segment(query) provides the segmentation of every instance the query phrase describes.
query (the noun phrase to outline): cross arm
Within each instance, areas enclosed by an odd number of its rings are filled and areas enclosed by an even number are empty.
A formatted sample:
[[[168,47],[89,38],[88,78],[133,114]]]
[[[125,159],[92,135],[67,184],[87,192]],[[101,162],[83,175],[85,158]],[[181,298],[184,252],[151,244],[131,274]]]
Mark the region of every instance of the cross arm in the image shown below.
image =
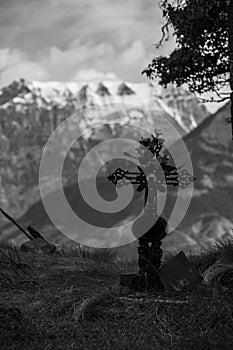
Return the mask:
[[[133,184],[146,184],[147,181],[146,178],[145,174],[140,170],[139,172],[134,172],[126,171],[120,168],[118,168],[114,173],[108,176],[108,180],[112,182],[113,182],[114,185],[120,187],[124,185]]]
[[[179,186],[180,187],[184,189],[190,184],[196,180],[196,178],[191,175],[186,169],[180,170],[183,166],[181,166],[181,167],[177,169],[178,168],[172,167],[169,172],[165,173],[165,181],[163,181],[163,184],[169,185],[173,185],[175,187]]]
[[[177,168],[169,165],[166,169],[163,169],[163,175],[159,172],[156,173],[157,179],[156,181],[158,185],[166,185],[170,186],[179,187],[185,189],[188,185],[196,180],[196,178],[192,176],[186,169],[180,169],[184,166]],[[139,172],[134,172],[126,171],[120,168],[119,168],[112,174],[108,176],[108,180],[112,182],[116,186],[121,187],[125,185],[131,184],[135,184],[142,185],[142,189],[147,186],[147,180],[146,176],[143,171],[139,166]]]

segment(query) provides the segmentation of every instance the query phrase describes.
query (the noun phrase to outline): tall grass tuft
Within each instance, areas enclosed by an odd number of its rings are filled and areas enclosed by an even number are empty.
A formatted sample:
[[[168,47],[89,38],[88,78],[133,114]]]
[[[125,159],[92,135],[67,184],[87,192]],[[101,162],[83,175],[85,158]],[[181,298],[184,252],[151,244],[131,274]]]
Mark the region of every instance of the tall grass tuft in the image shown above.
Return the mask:
[[[20,253],[18,248],[6,240],[3,240],[0,244],[0,287],[10,288],[20,283],[25,282],[31,282],[36,283],[36,280],[31,273],[30,266],[27,262],[23,260],[22,256]]]

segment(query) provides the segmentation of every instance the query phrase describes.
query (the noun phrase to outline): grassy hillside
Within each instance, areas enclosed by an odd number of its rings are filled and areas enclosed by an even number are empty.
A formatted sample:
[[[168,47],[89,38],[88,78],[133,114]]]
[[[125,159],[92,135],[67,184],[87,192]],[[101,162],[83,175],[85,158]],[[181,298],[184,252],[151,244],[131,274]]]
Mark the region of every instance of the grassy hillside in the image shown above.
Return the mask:
[[[203,276],[203,281],[195,292],[184,291],[159,293],[160,292],[133,294],[118,287],[120,273],[135,268],[136,263],[124,263],[109,255],[107,250],[92,254],[82,251],[63,251],[49,255],[41,255],[34,253],[23,253],[5,243],[0,245],[0,346],[1,350],[10,349],[120,349],[230,349],[233,341],[232,329],[233,325],[232,311],[233,303],[233,241],[228,241],[198,255],[189,256],[190,262],[196,265]]]

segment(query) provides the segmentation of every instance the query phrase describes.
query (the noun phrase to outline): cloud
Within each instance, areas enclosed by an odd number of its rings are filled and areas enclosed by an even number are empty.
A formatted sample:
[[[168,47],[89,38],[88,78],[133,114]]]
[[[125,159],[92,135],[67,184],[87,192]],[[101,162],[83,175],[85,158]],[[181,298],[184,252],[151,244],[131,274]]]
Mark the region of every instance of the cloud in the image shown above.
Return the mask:
[[[0,86],[6,85],[17,79],[24,78],[30,80],[47,80],[48,76],[46,71],[39,63],[31,61],[23,54],[18,50],[12,50],[8,48],[0,49]]]
[[[94,70],[96,69],[91,69],[89,70],[82,70],[77,73],[74,77],[74,80],[77,81],[105,81],[110,80],[112,81],[117,79],[116,75],[113,73],[105,73]]]
[[[71,79],[75,72],[81,70],[94,70],[107,73],[109,72],[113,72],[121,79],[129,79],[133,76],[140,76],[141,69],[139,68],[140,62],[143,68],[144,61],[149,58],[146,52],[146,50],[142,42],[138,40],[132,42],[130,46],[118,51],[112,43],[105,43],[95,44],[91,42],[83,44],[78,40],[74,40],[67,49],[63,50],[56,47],[50,48],[45,56],[41,60],[41,65],[47,69],[52,76],[56,76],[58,80]]]
[[[149,42],[156,40],[157,34],[156,28],[162,24],[157,23],[161,18],[161,12],[157,7],[153,0],[126,0],[119,0],[115,2],[111,0],[70,0],[46,0],[46,2],[31,0],[17,0],[17,2],[9,1],[0,2],[0,17],[1,43],[2,47],[16,47],[31,53],[42,50],[46,47],[56,46],[64,49],[74,40],[79,37],[83,42],[91,40],[96,43],[103,42],[110,40],[113,44],[120,45],[137,39]]]
[[[146,50],[142,42],[138,40],[135,40],[130,46],[130,47],[125,50],[121,55],[121,60],[122,64],[129,66],[140,61],[145,59],[146,55]]]
[[[0,86],[8,84],[13,80],[23,78],[30,80],[40,80],[44,81],[49,80],[61,81],[84,80],[117,80],[115,79],[136,81],[141,80],[141,72],[145,65],[148,58],[145,47],[142,42],[138,40],[134,41],[126,48],[118,51],[111,43],[105,43],[95,44],[91,42],[83,44],[77,39],[70,43],[67,49],[63,49],[53,46],[47,50],[37,58],[32,59],[23,52],[17,49],[12,49],[8,48],[0,49]]]
[[[18,51],[16,50],[11,50],[8,48],[3,48],[5,49],[0,49],[0,70],[2,70],[6,68],[8,66],[16,64],[20,59],[20,55]]]
[[[20,62],[15,65],[7,67],[3,72],[1,75],[0,85],[3,86],[8,84],[15,80],[17,80],[21,78],[23,78],[30,81],[31,80],[35,80],[44,81],[48,80],[48,76],[46,72],[36,63],[27,61],[25,62]]]
[[[14,78],[23,77],[28,79],[69,81],[75,77],[92,76],[94,80],[96,76],[110,77],[112,73],[120,80],[140,81],[145,78],[141,76],[141,71],[146,67],[156,53],[152,44],[160,39],[161,17],[161,12],[156,5],[153,0],[127,0],[119,0],[115,3],[111,0],[64,0],[48,0],[44,2],[32,0],[20,0],[16,1],[0,1],[0,29],[1,33],[0,52],[0,85],[5,84]],[[165,54],[173,44],[168,44],[156,54]]]
[[[106,67],[98,67],[98,62],[107,60],[109,57],[113,58],[115,53],[114,47],[110,44],[101,43],[96,45],[90,42],[83,44],[78,40],[74,40],[67,48],[62,50],[57,47],[53,47],[49,49],[45,55],[41,57],[40,61],[41,65],[45,67],[53,76],[57,75],[57,78],[63,80],[72,77],[77,70],[84,69],[94,69],[101,70],[105,71]]]
[[[94,80],[116,80],[117,76],[113,73],[109,73],[108,71],[103,72],[95,69],[86,69],[80,67],[85,67],[85,63],[91,51],[101,58],[101,52],[107,52],[103,48],[107,49],[107,47],[100,45],[91,47],[71,45],[70,49],[66,51],[62,51],[55,47],[51,48],[46,56],[37,61],[32,61],[24,54],[18,50],[12,50],[8,48],[0,49],[0,87],[9,84],[14,80],[22,78],[29,80],[39,80],[43,81],[50,80],[66,81],[73,80],[87,81]],[[113,52],[110,47],[109,52],[110,55],[114,55],[114,50]]]

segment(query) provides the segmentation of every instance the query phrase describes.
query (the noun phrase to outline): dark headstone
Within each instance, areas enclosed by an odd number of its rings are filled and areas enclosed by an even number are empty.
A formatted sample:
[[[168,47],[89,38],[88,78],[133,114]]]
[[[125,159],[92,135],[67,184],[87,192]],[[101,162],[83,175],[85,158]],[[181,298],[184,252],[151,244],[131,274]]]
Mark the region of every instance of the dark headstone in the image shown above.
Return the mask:
[[[167,263],[162,266],[159,272],[166,289],[166,290],[177,291],[184,289],[189,290],[195,290],[197,285],[202,281],[202,277],[199,272],[197,268],[189,262],[186,256],[182,250],[179,254],[178,254]]]
[[[36,230],[31,226],[28,226],[27,229],[31,236],[35,239],[39,238],[43,240],[45,240],[43,236]]]
[[[24,252],[34,252],[46,254],[53,253],[56,251],[56,246],[40,238],[36,238],[21,245],[20,250]]]

